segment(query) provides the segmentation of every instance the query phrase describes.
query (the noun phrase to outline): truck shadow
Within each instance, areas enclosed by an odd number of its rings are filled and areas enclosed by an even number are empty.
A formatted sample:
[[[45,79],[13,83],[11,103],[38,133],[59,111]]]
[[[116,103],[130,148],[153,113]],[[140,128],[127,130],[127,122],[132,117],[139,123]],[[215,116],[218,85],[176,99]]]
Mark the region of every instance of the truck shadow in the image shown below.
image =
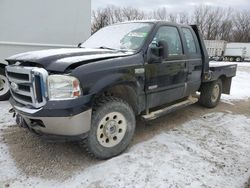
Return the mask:
[[[8,146],[9,152],[15,163],[18,169],[28,177],[37,177],[45,179],[63,179],[70,178],[73,174],[84,170],[89,167],[106,161],[97,160],[88,156],[84,150],[79,144],[74,142],[66,143],[49,143],[39,138],[35,135],[26,130],[20,128],[16,126],[12,126],[3,131],[3,140]],[[222,103],[215,109],[208,109],[201,107],[197,104],[190,106],[149,122],[144,122],[138,118],[137,122],[137,126],[134,138],[130,146],[130,147],[136,144],[147,140],[160,133],[168,131],[171,129],[176,129],[184,123],[195,118],[197,118],[207,113],[223,110],[228,108],[229,104]]]

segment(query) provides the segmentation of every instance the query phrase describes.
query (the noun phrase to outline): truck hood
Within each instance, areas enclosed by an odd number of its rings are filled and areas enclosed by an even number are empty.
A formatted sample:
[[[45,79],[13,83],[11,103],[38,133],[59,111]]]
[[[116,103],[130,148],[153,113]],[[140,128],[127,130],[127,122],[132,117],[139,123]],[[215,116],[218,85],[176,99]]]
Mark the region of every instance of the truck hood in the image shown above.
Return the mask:
[[[75,65],[77,66],[97,61],[112,58],[116,58],[130,55],[132,54],[131,52],[127,52],[127,53],[110,50],[102,49],[95,49],[75,48],[67,48],[63,49],[58,49],[46,50],[36,51],[18,54],[10,57],[5,60],[12,64],[13,64],[17,62],[26,62],[35,63],[40,65],[49,71],[63,72],[70,66]]]

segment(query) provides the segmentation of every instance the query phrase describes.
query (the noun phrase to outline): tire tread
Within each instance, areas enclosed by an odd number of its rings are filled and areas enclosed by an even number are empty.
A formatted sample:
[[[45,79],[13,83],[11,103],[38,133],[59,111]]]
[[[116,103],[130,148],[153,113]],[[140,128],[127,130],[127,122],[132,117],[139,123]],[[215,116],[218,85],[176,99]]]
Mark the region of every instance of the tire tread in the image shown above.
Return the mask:
[[[222,83],[220,79],[212,82],[207,83],[203,83],[203,85],[201,86],[199,103],[203,106],[207,107],[208,108],[214,108],[218,103],[220,99],[220,96],[219,96],[218,100],[214,103],[211,101],[211,97],[213,88],[216,83],[219,83],[220,87],[220,93],[219,95],[221,95],[222,87]]]
[[[110,96],[102,96],[94,102],[94,105],[92,109],[92,120],[97,115],[98,111],[98,109],[102,107],[102,106],[108,104],[106,103],[114,102],[118,102],[123,103],[128,106],[132,113],[133,111],[133,110],[131,106],[125,101],[119,98],[114,97]],[[85,138],[85,139],[81,141],[81,144],[85,150],[88,156],[92,158],[99,159],[106,159],[110,157],[104,157],[96,156],[94,152],[89,145],[88,140],[88,138]]]

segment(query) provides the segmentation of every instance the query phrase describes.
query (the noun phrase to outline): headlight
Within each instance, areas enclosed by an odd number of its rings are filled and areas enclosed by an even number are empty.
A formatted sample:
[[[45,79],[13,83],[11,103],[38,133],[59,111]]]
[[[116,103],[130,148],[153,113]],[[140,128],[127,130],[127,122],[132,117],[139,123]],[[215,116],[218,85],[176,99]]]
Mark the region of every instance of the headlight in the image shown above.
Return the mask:
[[[73,99],[79,97],[81,94],[81,90],[79,80],[76,78],[71,76],[59,75],[50,75],[48,78],[48,87],[49,99],[52,100],[62,100]]]

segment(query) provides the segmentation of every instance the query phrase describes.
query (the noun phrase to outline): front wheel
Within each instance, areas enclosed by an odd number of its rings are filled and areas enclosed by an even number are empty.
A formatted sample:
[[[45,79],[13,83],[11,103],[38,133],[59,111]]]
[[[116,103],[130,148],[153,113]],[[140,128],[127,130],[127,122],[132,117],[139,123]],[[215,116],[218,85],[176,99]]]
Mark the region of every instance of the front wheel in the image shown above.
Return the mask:
[[[7,78],[5,74],[5,70],[4,68],[0,68],[0,101],[7,100],[9,99],[10,95],[10,91],[8,82]]]
[[[119,154],[125,150],[128,146],[134,134],[135,126],[136,122],[134,113],[132,109],[129,104],[122,100],[114,97],[107,97],[102,99],[101,99],[93,109],[91,130],[90,131],[86,141],[85,142],[86,147],[90,154],[92,154],[97,158],[101,159],[105,159],[113,157]]]
[[[201,87],[201,92],[199,101],[201,105],[205,106],[206,107],[211,108],[216,107],[220,100],[222,91],[222,83],[220,79],[219,80],[207,83],[204,83]]]

